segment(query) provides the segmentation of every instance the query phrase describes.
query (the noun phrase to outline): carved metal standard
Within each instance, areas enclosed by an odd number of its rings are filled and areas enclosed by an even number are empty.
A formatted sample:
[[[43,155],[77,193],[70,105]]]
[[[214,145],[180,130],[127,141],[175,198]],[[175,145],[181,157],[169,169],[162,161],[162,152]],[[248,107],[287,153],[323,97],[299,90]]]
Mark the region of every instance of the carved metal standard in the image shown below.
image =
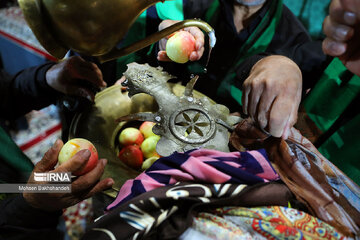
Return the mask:
[[[116,121],[126,121],[133,120],[150,121],[158,123],[153,128],[154,133],[161,136],[156,149],[161,156],[167,156],[171,154],[175,151],[181,152],[196,148],[216,149],[224,152],[228,152],[229,130],[233,130],[233,125],[239,122],[242,118],[234,116],[230,116],[229,108],[223,105],[214,103],[206,97],[196,98],[193,95],[193,88],[199,76],[196,76],[187,84],[183,95],[179,97],[173,94],[166,81],[175,78],[160,68],[156,68],[152,67],[147,64],[130,63],[128,67],[127,71],[124,73],[130,96],[140,93],[146,93],[154,97],[159,107],[158,111],[154,113],[146,112],[137,113],[121,117]]]

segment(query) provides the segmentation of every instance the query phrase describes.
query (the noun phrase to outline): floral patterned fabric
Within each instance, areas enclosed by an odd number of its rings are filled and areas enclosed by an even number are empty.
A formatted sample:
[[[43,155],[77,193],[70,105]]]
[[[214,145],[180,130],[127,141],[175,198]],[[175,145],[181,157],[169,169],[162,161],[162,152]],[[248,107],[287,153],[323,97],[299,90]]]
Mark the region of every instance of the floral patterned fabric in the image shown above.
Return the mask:
[[[291,208],[276,206],[270,206],[266,207],[257,207],[253,208],[237,207],[226,207],[218,208],[210,212],[200,212],[193,220],[192,229],[204,235],[213,239],[347,239],[334,228],[326,223],[304,212]]]

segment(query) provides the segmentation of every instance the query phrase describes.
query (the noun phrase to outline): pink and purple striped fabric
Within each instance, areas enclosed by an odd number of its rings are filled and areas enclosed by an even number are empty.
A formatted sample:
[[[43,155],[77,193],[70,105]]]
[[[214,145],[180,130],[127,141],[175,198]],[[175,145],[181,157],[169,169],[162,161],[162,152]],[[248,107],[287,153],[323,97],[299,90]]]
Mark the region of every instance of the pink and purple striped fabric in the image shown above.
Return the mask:
[[[173,185],[178,182],[215,183],[213,184],[230,183],[234,183],[251,185],[262,182],[274,181],[279,179],[279,175],[276,173],[268,159],[265,149],[241,152],[233,152],[227,153],[214,150],[204,149],[199,149],[181,153],[176,152],[168,157],[163,157],[159,159],[147,170],[134,179],[126,181],[120,190],[114,202],[107,207],[108,211],[142,193],[147,192],[159,187]]]

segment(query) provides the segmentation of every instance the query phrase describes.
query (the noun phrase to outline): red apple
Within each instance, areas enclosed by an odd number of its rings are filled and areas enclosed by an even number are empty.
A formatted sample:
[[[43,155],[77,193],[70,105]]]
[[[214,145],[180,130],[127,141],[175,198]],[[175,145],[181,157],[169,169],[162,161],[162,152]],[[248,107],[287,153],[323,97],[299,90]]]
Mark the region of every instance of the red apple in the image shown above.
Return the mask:
[[[136,169],[138,169],[142,166],[143,160],[143,155],[138,145],[128,145],[121,149],[118,156],[120,160],[126,164],[127,165]]]
[[[186,63],[189,59],[190,55],[196,48],[196,43],[195,39],[192,34],[186,31],[179,31],[169,38],[166,44],[166,53],[169,58],[173,61],[179,63]]]
[[[89,159],[85,167],[78,171],[73,173],[76,176],[84,175],[85,174],[93,169],[94,169],[98,162],[98,153],[94,145],[89,141],[85,139],[81,138],[74,138],[65,143],[59,153],[58,160],[59,164],[61,164],[67,161],[72,157],[78,152],[81,150],[86,149],[90,150],[91,154]]]
[[[157,136],[157,135],[153,133],[152,129],[153,127],[156,123],[148,121],[146,121],[142,123],[139,128],[140,132],[142,133],[145,138],[145,139],[151,136]]]
[[[122,146],[135,145],[133,144],[140,146],[142,143],[144,139],[144,138],[140,130],[133,127],[129,127],[122,130],[119,136],[119,141]]]
[[[141,145],[141,150],[145,158],[149,158],[155,156],[159,156],[156,151],[156,147],[158,140],[159,142],[160,136],[155,135],[157,136],[151,136],[145,139]]]

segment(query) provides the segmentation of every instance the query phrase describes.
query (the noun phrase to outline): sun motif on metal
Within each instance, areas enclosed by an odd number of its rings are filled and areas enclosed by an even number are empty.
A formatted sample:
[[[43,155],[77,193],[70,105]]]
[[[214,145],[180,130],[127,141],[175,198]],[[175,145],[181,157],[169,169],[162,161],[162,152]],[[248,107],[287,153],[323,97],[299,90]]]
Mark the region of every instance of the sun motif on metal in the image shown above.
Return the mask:
[[[188,143],[193,144],[199,144],[203,143],[207,141],[212,137],[215,132],[215,122],[211,119],[209,115],[201,109],[193,107],[191,108],[181,109],[176,111],[171,115],[170,120],[170,129],[174,136]]]

